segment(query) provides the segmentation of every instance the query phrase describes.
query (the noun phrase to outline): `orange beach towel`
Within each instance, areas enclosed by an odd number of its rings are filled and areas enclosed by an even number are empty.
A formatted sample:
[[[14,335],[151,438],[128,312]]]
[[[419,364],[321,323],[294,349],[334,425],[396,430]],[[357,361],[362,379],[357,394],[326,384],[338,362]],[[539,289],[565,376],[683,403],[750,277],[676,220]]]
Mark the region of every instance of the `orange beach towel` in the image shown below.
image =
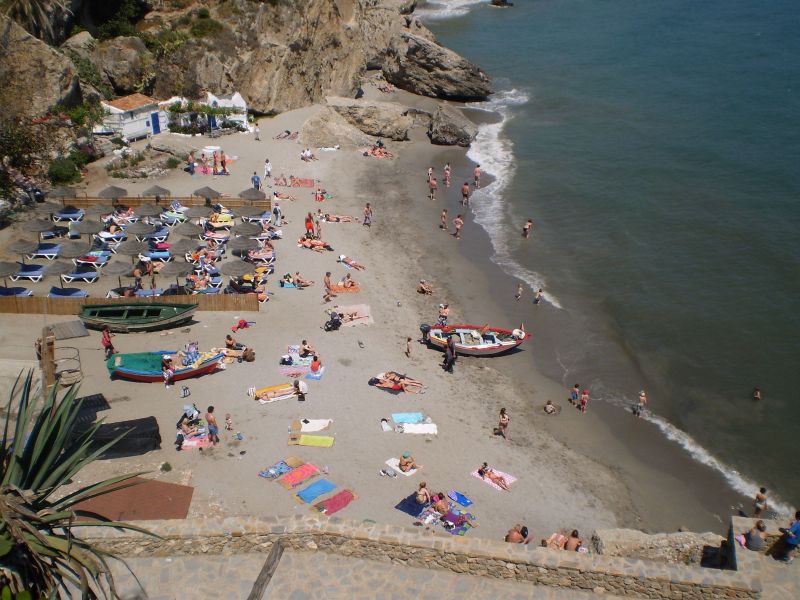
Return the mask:
[[[319,475],[320,471],[317,467],[310,463],[307,463],[300,466],[288,473],[278,480],[278,483],[287,490],[293,489],[313,477]]]
[[[291,187],[305,187],[309,188],[314,187],[314,179],[308,178],[294,178],[290,180]]]
[[[340,284],[334,284],[330,286],[333,292],[338,294],[343,293],[359,293],[361,290],[359,285],[355,285],[350,287],[346,287]]]

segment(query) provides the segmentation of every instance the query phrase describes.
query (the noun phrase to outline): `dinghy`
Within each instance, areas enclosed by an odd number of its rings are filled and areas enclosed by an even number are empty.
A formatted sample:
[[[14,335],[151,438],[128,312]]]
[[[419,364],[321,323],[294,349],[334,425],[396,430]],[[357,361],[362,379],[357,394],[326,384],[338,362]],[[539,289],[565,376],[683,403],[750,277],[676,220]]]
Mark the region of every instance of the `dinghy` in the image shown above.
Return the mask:
[[[142,353],[114,354],[108,359],[106,365],[111,377],[141,382],[164,382],[164,377],[162,369],[162,358],[166,355],[172,355],[174,363],[172,382],[212,373],[221,367],[224,354],[207,352],[201,354],[197,361],[188,365],[180,365],[180,359],[175,351],[159,351]]]
[[[509,330],[491,327],[487,325],[481,326],[470,324],[453,324],[444,327],[437,325],[432,326],[422,325],[421,329],[426,336],[428,344],[443,350],[447,347],[448,337],[455,336],[455,345],[456,351],[459,355],[482,356],[492,356],[504,353],[518,346],[531,336],[522,329]]]

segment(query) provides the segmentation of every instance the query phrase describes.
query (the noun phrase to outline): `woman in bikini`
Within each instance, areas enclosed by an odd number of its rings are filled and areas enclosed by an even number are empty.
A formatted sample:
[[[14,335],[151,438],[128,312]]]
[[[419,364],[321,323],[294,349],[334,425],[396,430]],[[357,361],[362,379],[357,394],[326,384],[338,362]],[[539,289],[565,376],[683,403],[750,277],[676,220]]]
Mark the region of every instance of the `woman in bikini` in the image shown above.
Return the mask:
[[[477,470],[478,474],[483,478],[488,479],[504,490],[509,491],[508,485],[504,477],[489,467],[485,461],[480,469]]]
[[[351,278],[350,273],[347,273],[340,283],[345,289],[353,288],[358,286],[357,282]]]
[[[323,220],[330,222],[338,223],[343,222],[351,222],[353,217],[349,216],[337,215],[328,214],[327,213],[323,215]]]
[[[365,270],[366,268],[365,266],[350,258],[345,255],[339,255],[338,261],[353,268],[357,270]]]
[[[420,482],[418,489],[415,495],[416,502],[421,505],[426,505],[431,503],[431,495],[429,491],[426,486],[426,482],[422,481],[424,482]]]

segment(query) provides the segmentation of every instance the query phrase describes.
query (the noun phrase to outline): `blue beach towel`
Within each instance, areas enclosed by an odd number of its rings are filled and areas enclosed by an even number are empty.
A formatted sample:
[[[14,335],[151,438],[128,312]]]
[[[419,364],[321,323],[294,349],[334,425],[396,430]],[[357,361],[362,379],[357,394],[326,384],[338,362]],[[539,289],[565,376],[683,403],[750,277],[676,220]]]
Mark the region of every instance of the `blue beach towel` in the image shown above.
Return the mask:
[[[393,413],[392,418],[395,424],[418,424],[423,422],[424,418],[423,414],[420,412],[409,412],[407,413]]]
[[[416,493],[412,493],[412,494],[400,501],[395,507],[398,510],[415,518],[417,518],[421,515],[425,508],[425,506],[421,505],[416,502]]]
[[[305,503],[312,503],[316,498],[333,490],[338,486],[324,479],[320,479],[294,495]]]
[[[455,490],[450,490],[448,493],[448,497],[452,500],[465,507],[472,505],[474,503],[470,499],[459,492]]]
[[[322,366],[319,372],[317,373],[310,372],[304,376],[306,379],[317,380],[321,380],[325,372],[326,368],[325,366]]]
[[[297,288],[296,284],[292,283],[284,282],[286,281],[282,280],[280,282],[280,287],[285,288]]]
[[[259,476],[270,479],[274,479],[292,470],[292,468],[288,466],[286,462],[282,460],[277,463],[268,469],[259,472]]]

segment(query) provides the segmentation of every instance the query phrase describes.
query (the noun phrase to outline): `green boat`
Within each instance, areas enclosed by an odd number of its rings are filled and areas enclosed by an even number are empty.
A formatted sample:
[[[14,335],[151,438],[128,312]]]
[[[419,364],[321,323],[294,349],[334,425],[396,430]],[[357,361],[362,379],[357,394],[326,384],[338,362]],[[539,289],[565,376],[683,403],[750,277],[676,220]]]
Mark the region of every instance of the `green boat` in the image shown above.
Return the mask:
[[[153,331],[175,327],[183,324],[190,320],[197,309],[199,304],[159,303],[116,303],[110,304],[83,305],[79,317],[88,328],[101,330],[107,326],[112,332],[125,333]]]

